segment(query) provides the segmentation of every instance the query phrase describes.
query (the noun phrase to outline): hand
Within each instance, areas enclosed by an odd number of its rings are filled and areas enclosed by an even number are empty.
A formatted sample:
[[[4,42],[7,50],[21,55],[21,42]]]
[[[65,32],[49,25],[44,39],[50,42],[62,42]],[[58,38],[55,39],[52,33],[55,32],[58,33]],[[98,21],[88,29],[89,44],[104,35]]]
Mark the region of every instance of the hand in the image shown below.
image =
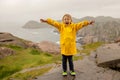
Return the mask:
[[[47,22],[47,20],[41,19],[39,20],[42,22]]]
[[[96,22],[94,21],[90,21],[89,25],[90,24],[91,25]]]

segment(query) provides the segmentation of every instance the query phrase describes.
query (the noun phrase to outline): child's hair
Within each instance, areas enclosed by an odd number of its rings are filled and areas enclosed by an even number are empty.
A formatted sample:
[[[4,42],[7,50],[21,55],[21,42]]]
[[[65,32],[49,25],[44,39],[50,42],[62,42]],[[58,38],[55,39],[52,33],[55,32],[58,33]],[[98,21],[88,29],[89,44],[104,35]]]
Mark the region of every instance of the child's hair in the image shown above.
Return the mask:
[[[62,22],[65,16],[66,16],[70,18],[72,23],[72,18],[70,14],[65,14],[62,18]]]

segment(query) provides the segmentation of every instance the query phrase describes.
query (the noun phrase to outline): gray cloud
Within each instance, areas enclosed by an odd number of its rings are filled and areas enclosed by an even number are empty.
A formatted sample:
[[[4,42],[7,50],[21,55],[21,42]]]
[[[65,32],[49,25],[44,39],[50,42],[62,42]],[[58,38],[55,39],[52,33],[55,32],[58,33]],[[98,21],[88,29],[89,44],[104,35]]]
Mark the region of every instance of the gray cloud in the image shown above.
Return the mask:
[[[78,18],[86,16],[102,16],[100,15],[106,16],[110,16],[120,18],[120,0],[0,0],[0,23],[7,22],[13,22],[24,23],[28,21],[29,20],[34,20],[38,21],[40,17],[41,18],[46,18],[50,17],[56,19],[61,19],[62,16],[66,13],[70,13],[74,17]]]

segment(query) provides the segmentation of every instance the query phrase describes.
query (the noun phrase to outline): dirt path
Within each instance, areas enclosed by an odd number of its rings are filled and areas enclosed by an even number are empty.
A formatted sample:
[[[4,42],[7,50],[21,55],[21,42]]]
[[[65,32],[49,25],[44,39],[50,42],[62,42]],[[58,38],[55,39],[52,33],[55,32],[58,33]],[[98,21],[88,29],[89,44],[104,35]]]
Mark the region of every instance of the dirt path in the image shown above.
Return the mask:
[[[34,67],[33,68],[29,68],[21,70],[19,73],[23,73],[28,72],[34,70],[45,68],[52,67],[53,66],[54,68],[55,64],[46,64],[48,65]]]
[[[94,59],[90,59],[90,57],[86,57],[82,60],[76,61],[74,62],[75,68],[75,70],[77,74],[76,73],[76,78],[73,80],[120,80],[120,72],[109,69],[105,69],[100,67],[97,67],[95,61],[94,63]],[[61,74],[62,71],[61,66],[61,65],[57,66],[56,66],[53,68],[47,73],[41,76],[38,76],[37,79],[33,79],[36,80],[64,80]],[[70,80],[72,79],[67,79]]]

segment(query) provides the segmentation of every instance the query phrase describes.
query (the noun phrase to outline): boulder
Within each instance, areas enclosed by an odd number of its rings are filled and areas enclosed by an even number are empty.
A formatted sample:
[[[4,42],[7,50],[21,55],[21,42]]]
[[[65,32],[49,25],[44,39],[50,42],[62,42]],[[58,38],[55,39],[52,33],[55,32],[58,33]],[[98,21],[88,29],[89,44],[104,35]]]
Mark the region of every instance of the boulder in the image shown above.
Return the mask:
[[[98,42],[98,38],[94,36],[88,35],[84,37],[83,37],[81,42],[83,43],[81,44],[89,44],[94,42]]]
[[[40,49],[38,46],[38,43],[33,42],[29,42],[28,41],[27,46],[31,48]]]
[[[37,43],[37,44],[39,48],[40,49],[45,52],[54,53],[55,54],[60,53],[60,50],[59,45],[58,45],[55,43],[48,41],[43,41],[39,43]]]
[[[114,41],[115,43],[119,43],[120,41],[120,37],[116,38]]]
[[[1,32],[0,35],[0,44],[10,45],[8,44],[16,45],[21,47],[26,48],[27,46],[25,42],[26,41],[24,41],[21,39],[12,35],[12,34],[4,32]]]
[[[120,45],[115,43],[110,43],[112,44],[107,44],[103,46],[102,46],[96,50],[97,56],[97,65],[103,67],[110,67],[114,68],[115,67],[119,67],[120,69],[119,63],[120,65]]]
[[[0,47],[0,59],[4,58],[5,57],[10,55],[14,55],[15,53],[15,51],[9,48],[4,47]]]

